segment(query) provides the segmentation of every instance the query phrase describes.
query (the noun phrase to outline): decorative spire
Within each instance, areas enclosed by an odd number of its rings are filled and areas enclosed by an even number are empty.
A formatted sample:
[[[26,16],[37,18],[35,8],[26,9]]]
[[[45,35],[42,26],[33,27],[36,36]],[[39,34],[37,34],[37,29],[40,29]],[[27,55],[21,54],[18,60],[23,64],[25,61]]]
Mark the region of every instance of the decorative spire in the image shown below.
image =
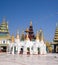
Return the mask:
[[[19,31],[17,30],[16,38],[19,39]]]
[[[40,35],[39,33],[40,37],[40,41],[43,41],[44,40],[43,33],[42,29],[40,29]]]
[[[53,41],[57,43],[58,43],[58,23],[56,23],[56,28],[55,32],[54,39]]]
[[[39,35],[37,30],[36,39],[37,40],[39,40]]]
[[[32,26],[32,21],[30,21],[30,26]]]
[[[24,34],[24,31],[22,31],[21,40],[25,41],[24,40],[25,38]]]
[[[42,39],[40,40],[44,41],[43,32],[42,33]]]
[[[26,40],[29,40],[28,33],[26,35]]]
[[[11,42],[14,43],[15,42],[15,38],[13,34],[12,33]]]

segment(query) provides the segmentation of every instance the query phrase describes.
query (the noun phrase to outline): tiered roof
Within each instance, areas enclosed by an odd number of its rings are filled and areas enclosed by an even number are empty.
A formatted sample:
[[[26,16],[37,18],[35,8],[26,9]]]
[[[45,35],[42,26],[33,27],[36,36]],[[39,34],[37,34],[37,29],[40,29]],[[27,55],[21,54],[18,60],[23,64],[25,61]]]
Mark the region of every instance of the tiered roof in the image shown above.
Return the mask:
[[[56,24],[56,28],[54,38],[53,42],[54,41],[56,43],[58,43],[58,24]]]
[[[0,39],[9,39],[10,37],[8,28],[8,24],[5,19],[3,19],[1,24],[0,25]]]
[[[29,39],[31,40],[34,40],[35,38],[34,32],[33,29],[32,22],[31,20],[30,25],[28,29],[26,29],[25,33],[26,31],[29,35]]]

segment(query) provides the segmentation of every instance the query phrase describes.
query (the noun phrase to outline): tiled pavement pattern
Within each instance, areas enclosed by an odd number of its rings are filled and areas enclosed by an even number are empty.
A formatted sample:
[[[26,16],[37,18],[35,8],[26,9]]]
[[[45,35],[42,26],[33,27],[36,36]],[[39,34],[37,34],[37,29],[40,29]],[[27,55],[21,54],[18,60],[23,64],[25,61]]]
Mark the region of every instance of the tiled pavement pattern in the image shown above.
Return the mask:
[[[0,65],[58,65],[58,54],[54,54],[40,55],[14,55],[6,53],[0,53]]]

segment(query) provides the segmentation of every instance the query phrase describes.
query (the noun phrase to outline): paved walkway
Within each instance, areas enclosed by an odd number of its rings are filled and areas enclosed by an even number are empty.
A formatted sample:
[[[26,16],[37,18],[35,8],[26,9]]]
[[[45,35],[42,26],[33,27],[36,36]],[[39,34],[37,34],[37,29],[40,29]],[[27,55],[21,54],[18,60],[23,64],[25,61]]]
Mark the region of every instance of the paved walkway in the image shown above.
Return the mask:
[[[0,53],[0,65],[58,65],[58,54],[54,54],[40,55],[15,55],[3,53]]]

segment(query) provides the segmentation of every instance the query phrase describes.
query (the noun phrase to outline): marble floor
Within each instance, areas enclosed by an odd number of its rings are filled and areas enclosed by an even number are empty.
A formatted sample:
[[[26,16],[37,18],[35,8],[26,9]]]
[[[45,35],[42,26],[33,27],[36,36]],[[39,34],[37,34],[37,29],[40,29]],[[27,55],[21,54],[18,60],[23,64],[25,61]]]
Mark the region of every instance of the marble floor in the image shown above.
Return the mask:
[[[0,53],[0,65],[58,65],[58,54],[50,54],[52,53],[45,55],[17,55],[19,54],[14,55],[6,53]]]

